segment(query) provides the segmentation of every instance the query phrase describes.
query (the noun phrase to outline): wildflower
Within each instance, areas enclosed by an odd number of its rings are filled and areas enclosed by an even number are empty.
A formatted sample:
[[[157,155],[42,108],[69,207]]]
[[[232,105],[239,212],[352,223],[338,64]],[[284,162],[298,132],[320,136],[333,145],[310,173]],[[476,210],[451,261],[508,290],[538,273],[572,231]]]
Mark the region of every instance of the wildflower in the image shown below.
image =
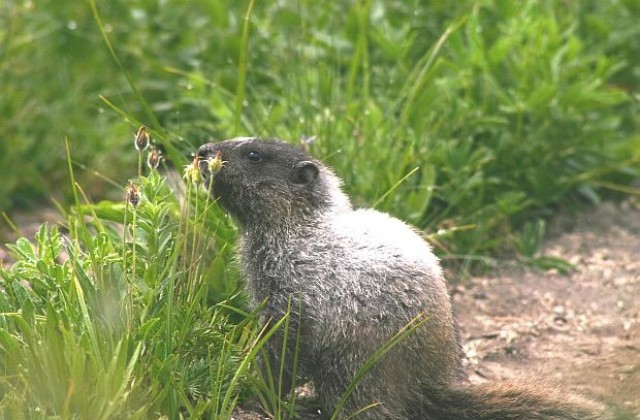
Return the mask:
[[[163,157],[159,149],[154,145],[152,145],[149,151],[147,159],[147,164],[149,168],[153,170],[157,169],[159,165],[163,158]]]
[[[212,177],[214,175],[221,170],[225,162],[221,160],[221,153],[217,152],[215,156],[212,158],[208,159],[208,169]]]
[[[137,207],[140,202],[141,197],[137,186],[131,181],[129,181],[129,185],[125,188],[126,194],[126,201],[134,207],[134,208]]]
[[[183,176],[186,181],[189,181],[195,184],[199,184],[201,180],[201,175],[199,169],[200,156],[194,156],[192,163],[184,166],[184,172]]]
[[[299,139],[299,143],[305,151],[309,151],[310,147],[313,145],[316,140],[317,136],[314,135],[309,137],[303,134],[302,134]]]
[[[140,126],[136,134],[134,139],[134,143],[136,150],[140,151],[144,151],[148,147],[150,140],[150,136],[149,132],[145,126]]]

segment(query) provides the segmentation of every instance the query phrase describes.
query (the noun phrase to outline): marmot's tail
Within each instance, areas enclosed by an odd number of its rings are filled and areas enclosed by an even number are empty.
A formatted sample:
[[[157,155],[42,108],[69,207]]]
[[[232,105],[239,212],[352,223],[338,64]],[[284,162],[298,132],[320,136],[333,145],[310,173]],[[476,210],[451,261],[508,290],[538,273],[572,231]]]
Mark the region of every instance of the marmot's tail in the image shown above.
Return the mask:
[[[556,388],[513,381],[507,381],[502,383],[477,385],[461,384],[443,393],[431,396],[423,411],[427,419],[450,420],[585,420],[606,420],[612,418],[600,404],[594,402]]]

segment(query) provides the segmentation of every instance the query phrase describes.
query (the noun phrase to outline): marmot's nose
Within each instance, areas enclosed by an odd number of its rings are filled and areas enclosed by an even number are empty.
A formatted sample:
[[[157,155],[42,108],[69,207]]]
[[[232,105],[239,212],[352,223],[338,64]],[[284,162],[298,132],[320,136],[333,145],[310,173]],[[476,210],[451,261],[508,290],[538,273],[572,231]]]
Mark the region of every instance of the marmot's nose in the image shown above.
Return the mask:
[[[197,155],[200,159],[201,160],[209,158],[214,156],[218,153],[219,149],[215,143],[208,143],[203,145],[198,149],[197,154]]]
[[[203,144],[197,151],[198,165],[198,169],[206,184],[213,175],[209,168],[209,164],[210,160],[214,158],[218,152],[216,145],[213,143]]]

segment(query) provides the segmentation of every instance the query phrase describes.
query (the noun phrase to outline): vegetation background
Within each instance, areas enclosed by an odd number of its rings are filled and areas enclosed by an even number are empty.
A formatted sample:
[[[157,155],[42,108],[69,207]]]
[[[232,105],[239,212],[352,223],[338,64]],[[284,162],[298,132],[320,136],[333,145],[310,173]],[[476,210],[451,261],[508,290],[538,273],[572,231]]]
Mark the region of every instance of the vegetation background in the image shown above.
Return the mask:
[[[44,226],[34,241],[21,240],[12,246],[15,264],[0,271],[0,417],[12,418],[221,417],[227,417],[240,398],[252,392],[276,418],[293,405],[278,400],[277,371],[272,378],[257,378],[250,367],[262,344],[252,314],[244,312],[230,255],[236,229],[191,183],[185,205],[175,198],[159,175],[138,176],[132,133],[144,123],[172,166],[181,169],[199,143],[242,135],[277,137],[301,143],[336,169],[356,204],[378,207],[425,229],[443,257],[463,268],[515,250],[533,265],[567,268],[564,263],[536,255],[547,218],[562,208],[638,193],[640,150],[640,3],[635,0],[536,1],[468,0],[453,2],[417,0],[305,1],[151,0],[62,2],[4,0],[0,5],[0,210],[11,214],[58,200],[66,216],[65,235]],[[123,188],[133,178],[143,198],[139,208],[126,207]]]

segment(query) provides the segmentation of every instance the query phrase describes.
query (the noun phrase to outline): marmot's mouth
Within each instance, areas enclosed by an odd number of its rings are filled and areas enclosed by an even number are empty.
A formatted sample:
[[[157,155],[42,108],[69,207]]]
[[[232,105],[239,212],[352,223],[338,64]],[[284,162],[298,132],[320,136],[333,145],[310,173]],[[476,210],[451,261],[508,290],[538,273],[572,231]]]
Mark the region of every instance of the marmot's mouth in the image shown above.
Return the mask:
[[[222,161],[220,151],[214,146],[216,145],[210,143],[204,145],[199,148],[197,153],[198,163],[198,169],[207,188],[210,188],[214,176],[222,167]]]
[[[212,176],[211,170],[209,168],[209,158],[200,158],[198,164],[198,168],[202,177],[206,184],[207,184]]]

